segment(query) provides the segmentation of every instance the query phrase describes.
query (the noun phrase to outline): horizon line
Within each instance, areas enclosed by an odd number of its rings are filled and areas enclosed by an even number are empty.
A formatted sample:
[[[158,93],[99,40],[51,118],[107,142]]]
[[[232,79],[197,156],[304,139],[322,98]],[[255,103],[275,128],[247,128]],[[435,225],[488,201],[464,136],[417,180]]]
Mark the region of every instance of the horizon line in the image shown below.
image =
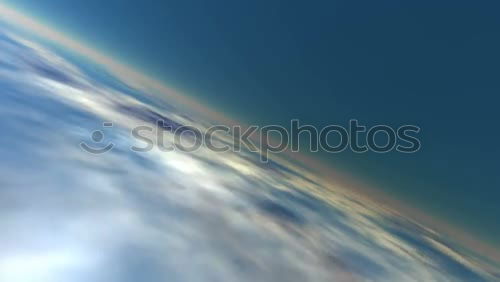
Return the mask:
[[[163,95],[155,95],[161,99],[170,98],[181,105],[193,110],[209,118],[227,123],[227,125],[235,125],[248,126],[244,123],[239,122],[197,102],[193,97],[180,93],[152,75],[138,71],[133,66],[123,63],[101,51],[91,48],[89,44],[83,41],[70,38],[74,37],[59,31],[50,24],[10,6],[0,1],[0,18],[23,29],[37,34],[54,42],[59,45],[74,51],[102,65],[114,75],[136,89]],[[354,178],[350,175],[336,171],[331,165],[325,163],[321,160],[305,154],[296,153],[292,155],[297,160],[311,166],[321,179],[328,180],[334,180],[340,185],[333,185],[340,189],[350,192],[395,211],[426,226],[437,230],[446,235],[452,234],[466,246],[500,263],[500,252],[497,245],[485,239],[481,240],[479,235],[469,231],[465,228],[448,222],[437,215],[430,214],[408,202],[394,197],[371,185],[366,185],[365,181]]]

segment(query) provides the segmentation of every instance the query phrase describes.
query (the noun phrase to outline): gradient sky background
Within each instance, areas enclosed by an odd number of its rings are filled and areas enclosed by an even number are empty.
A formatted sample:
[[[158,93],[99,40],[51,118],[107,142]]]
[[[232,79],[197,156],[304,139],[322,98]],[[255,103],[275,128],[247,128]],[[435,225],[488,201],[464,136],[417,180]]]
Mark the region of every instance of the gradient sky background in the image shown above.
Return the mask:
[[[500,89],[500,1],[372,1],[318,1],[314,3],[289,1],[144,1],[98,0],[76,1],[54,0],[13,0],[4,2],[48,23],[139,69],[235,118],[249,123],[264,124],[276,123],[288,125],[291,118],[300,118],[301,122],[321,126],[334,123],[344,125],[353,117],[368,126],[382,123],[397,126],[414,123],[422,128],[420,135],[423,147],[418,153],[407,155],[395,152],[384,154],[356,154],[345,151],[339,154],[323,154],[316,156],[329,162],[335,169],[360,179],[435,216],[440,217],[498,246],[500,230],[500,150],[497,146],[500,142],[498,105]]]

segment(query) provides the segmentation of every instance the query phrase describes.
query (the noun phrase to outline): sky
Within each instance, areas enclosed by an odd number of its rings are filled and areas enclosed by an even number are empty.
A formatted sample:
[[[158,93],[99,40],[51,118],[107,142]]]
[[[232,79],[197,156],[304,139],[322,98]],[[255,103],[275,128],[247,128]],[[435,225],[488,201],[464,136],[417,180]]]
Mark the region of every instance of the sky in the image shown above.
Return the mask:
[[[421,150],[415,154],[387,153],[354,154],[347,151],[337,154],[315,154],[317,158],[327,162],[336,170],[362,180],[370,186],[462,228],[484,240],[499,246],[500,224],[499,220],[500,150],[495,146],[500,140],[500,135],[497,130],[500,63],[500,18],[498,14],[500,3],[493,1],[423,1],[403,3],[399,1],[318,1],[314,3],[289,1],[110,1],[16,0],[3,2],[49,23],[65,33],[75,35],[95,48],[142,70],[196,100],[248,124],[288,124],[292,118],[321,127],[330,124],[346,125],[350,119],[357,119],[364,125],[386,124],[397,127],[406,123],[420,126]]]

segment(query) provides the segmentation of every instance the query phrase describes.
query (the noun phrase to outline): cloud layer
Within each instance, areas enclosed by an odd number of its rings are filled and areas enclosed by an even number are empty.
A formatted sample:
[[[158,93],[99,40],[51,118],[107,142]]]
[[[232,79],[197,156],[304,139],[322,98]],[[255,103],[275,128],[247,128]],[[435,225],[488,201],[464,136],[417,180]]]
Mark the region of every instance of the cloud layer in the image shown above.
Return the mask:
[[[209,124],[195,114],[176,110],[175,101],[170,104],[154,99],[154,93],[147,93],[115,76],[107,70],[66,50],[57,51],[18,34],[14,29],[3,26],[0,30],[0,128],[4,135],[0,143],[0,281],[22,282],[27,281],[247,281],[493,281],[499,278],[476,257],[464,252],[461,247],[447,241],[438,234],[403,217],[343,191],[288,162],[278,161],[260,164],[256,155],[247,153],[216,153],[203,149],[191,153],[163,152],[157,148],[147,153],[131,152],[130,147],[138,143],[129,134],[134,126],[154,123],[148,117],[162,117],[178,124],[188,124],[204,130]],[[101,127],[103,121],[113,121],[114,128],[104,129],[105,141],[117,144],[113,150],[103,155],[90,155],[79,148],[79,143],[85,141],[91,144],[90,132]],[[169,132],[165,132],[167,141],[173,142]]]

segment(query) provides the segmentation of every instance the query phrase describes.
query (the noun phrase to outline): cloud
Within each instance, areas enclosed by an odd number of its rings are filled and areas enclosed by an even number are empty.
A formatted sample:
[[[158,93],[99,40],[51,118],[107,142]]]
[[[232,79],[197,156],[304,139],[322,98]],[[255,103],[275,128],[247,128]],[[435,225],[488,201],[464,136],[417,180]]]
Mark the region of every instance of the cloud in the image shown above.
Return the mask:
[[[228,152],[220,154],[204,149],[192,153],[152,151],[141,154],[128,150],[135,142],[128,133],[134,126],[148,124],[159,117],[177,125],[186,123],[205,129],[208,123],[191,113],[147,103],[124,91],[125,87],[89,72],[79,63],[27,39],[1,32],[0,46],[8,50],[0,56],[0,86],[3,90],[0,103],[1,129],[7,133],[1,144],[0,179],[0,280],[6,281],[44,281],[336,281],[485,281],[494,279],[480,264],[461,252],[460,248],[397,214],[327,188],[310,174],[306,175],[287,162],[264,164],[254,161],[258,156]],[[106,140],[117,145],[111,152],[97,156],[83,152],[78,146],[103,121],[113,121],[115,126],[106,132]]]

